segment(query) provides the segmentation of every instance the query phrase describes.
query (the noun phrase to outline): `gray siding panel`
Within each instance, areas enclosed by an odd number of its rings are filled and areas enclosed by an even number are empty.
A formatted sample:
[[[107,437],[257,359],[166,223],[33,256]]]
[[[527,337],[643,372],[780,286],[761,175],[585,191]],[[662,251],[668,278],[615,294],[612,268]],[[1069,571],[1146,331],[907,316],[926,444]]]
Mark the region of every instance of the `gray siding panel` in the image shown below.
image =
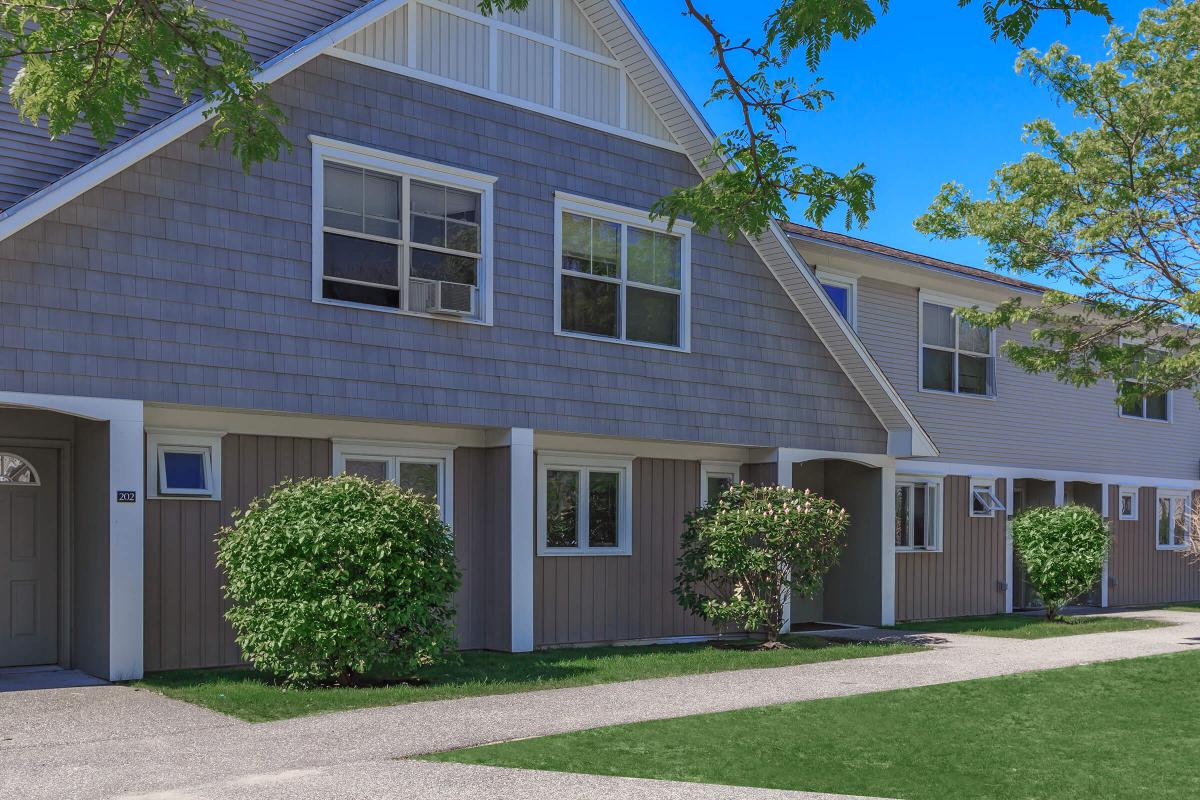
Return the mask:
[[[456,558],[462,574],[462,585],[456,596],[456,634],[459,648],[508,650],[511,642],[510,537],[509,447],[496,448],[457,448],[454,455],[454,530]]]
[[[1111,383],[1080,389],[1055,381],[1051,376],[1026,374],[1002,356],[997,359],[995,400],[919,391],[918,288],[864,277],[859,280],[858,322],[860,337],[941,451],[938,460],[968,463],[1193,479],[1197,478],[1196,440],[1200,425],[1200,409],[1191,393],[1180,391],[1173,393],[1173,422],[1169,425],[1119,417]],[[1010,336],[1028,342],[1028,327],[997,333],[998,345]]]
[[[999,588],[1006,576],[1006,514],[998,513],[992,518],[970,518],[968,501],[970,478],[963,476],[947,476],[944,481],[943,504],[943,544],[941,552],[897,552],[896,557],[896,617],[898,621],[1003,613],[1005,609],[1005,593]],[[1005,497],[1005,486],[1003,478],[997,482],[997,496]]]
[[[1156,510],[1156,490],[1152,487],[1140,487],[1138,494],[1139,514],[1137,520],[1120,520],[1117,516],[1119,487],[1110,485],[1110,508],[1114,514],[1110,522],[1113,534],[1109,565],[1109,606],[1146,605],[1171,602],[1200,600],[1200,565],[1183,552],[1157,549]],[[1193,508],[1197,507],[1200,492],[1193,496]]]
[[[633,473],[633,547],[631,556],[537,557],[534,570],[535,644],[539,646],[711,634],[715,631],[703,621],[682,611],[672,595],[684,515],[695,508],[699,501],[699,466],[698,462],[658,459],[635,459]]]
[[[0,359],[0,388],[202,405],[681,440],[882,453],[887,441],[881,424],[747,242],[697,234],[693,242],[693,353],[677,353],[553,335],[553,193],[561,189],[643,209],[674,187],[693,184],[697,177],[685,156],[335,58],[321,58],[280,81],[273,89],[290,121],[285,131],[296,150],[245,175],[228,154],[200,148],[201,130],[169,146],[0,244],[0,332],[8,346]],[[496,175],[496,324],[493,328],[311,303],[310,132]]]

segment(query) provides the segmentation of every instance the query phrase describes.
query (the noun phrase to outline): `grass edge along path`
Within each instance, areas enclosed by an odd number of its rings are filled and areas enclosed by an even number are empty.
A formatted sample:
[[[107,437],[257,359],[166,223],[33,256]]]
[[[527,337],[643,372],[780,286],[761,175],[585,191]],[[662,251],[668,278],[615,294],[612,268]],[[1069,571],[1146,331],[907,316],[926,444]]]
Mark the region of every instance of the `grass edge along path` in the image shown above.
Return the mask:
[[[1174,623],[1143,618],[1102,615],[1089,615],[1065,616],[1062,621],[1049,622],[1044,616],[1034,616],[1023,614],[1000,614],[987,616],[950,618],[901,623],[889,628],[908,632],[951,633],[1008,638],[1035,639],[1088,634],[1143,630],[1169,626]]]
[[[918,800],[998,800],[1053,797],[1057,800],[1139,797],[1174,800],[1200,796],[1200,714],[1200,682],[1186,678],[1200,670],[1200,650],[983,679],[609,727],[491,745],[423,757],[430,760],[542,770]]]
[[[592,685],[645,679],[797,665],[917,652],[928,648],[916,644],[845,642],[795,634],[784,639],[791,645],[790,649],[758,650],[739,644],[712,642],[670,645],[614,646],[542,650],[530,653],[462,652],[460,663],[438,666],[419,676],[421,682],[354,688],[328,687],[290,690],[251,669],[183,670],[150,674],[131,685],[251,722],[265,722],[313,714],[411,703]]]

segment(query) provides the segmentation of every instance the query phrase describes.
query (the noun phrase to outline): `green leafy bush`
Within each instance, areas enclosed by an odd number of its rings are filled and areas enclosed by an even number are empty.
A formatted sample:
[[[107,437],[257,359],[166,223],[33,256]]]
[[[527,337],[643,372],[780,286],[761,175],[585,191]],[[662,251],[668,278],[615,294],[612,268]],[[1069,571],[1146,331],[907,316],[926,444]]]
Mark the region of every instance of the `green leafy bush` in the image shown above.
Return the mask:
[[[778,486],[756,486],[743,482],[732,486],[686,517],[674,594],[682,607],[718,626],[759,632],[770,647],[776,643],[792,592],[809,599],[820,591],[825,573],[837,563],[849,519],[847,512],[832,501],[811,492]]]
[[[344,475],[284,482],[240,512],[218,536],[218,561],[226,576],[225,594],[233,603],[226,616],[234,628],[243,654],[257,667],[298,685],[335,681],[353,685],[367,671],[409,676],[453,647],[453,595],[459,584],[452,539],[436,505],[424,497],[391,484]]]
[[[1077,505],[1032,508],[1018,515],[1013,522],[1013,543],[1027,571],[1029,580],[1045,605],[1047,617],[1053,621],[1070,601],[1088,591],[1100,578],[1110,542],[1110,533],[1102,516],[1091,508]]]

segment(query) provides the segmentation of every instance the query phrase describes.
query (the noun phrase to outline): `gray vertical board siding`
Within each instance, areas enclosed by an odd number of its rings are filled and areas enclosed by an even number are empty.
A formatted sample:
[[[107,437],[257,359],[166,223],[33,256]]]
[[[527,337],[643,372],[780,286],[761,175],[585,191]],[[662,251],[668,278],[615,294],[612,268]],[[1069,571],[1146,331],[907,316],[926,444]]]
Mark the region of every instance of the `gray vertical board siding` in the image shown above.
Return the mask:
[[[1000,511],[990,518],[972,518],[969,514],[969,476],[947,476],[944,481],[942,547],[941,552],[897,552],[896,557],[896,617],[898,621],[1003,613],[1005,609],[1005,592],[999,587],[1006,578],[1006,515]],[[1003,479],[997,481],[997,496],[1005,497],[1005,485]]]
[[[456,558],[462,575],[462,583],[455,598],[457,643],[460,649],[510,649],[511,640],[510,545],[509,447],[496,448],[457,448],[454,455],[454,512],[453,517]]]
[[[1185,552],[1157,549],[1156,490],[1152,487],[1140,487],[1138,494],[1139,513],[1137,520],[1120,520],[1118,512],[1119,487],[1110,485],[1110,525],[1113,533],[1109,563],[1109,606],[1144,605],[1172,602],[1200,600],[1200,565]],[[1193,508],[1197,507],[1198,493],[1193,495]]]
[[[757,463],[755,464],[743,464],[740,469],[740,479],[750,484],[763,485],[773,485],[778,482],[777,473],[778,466],[774,463]]]
[[[182,104],[172,91],[169,80],[164,79],[164,86],[150,88],[150,94],[137,109],[128,110],[126,119],[105,148],[100,148],[84,125],[63,136],[51,138],[44,123],[36,127],[20,120],[14,107],[8,103],[0,104],[0,150],[5,156],[0,162],[0,211],[4,210],[141,132],[179,110]],[[214,16],[230,19],[247,33],[247,51],[260,63],[365,4],[364,0],[203,0],[196,4],[206,7]],[[20,67],[18,60],[4,69],[2,84],[8,86]]]
[[[882,620],[882,475],[881,470],[849,462],[826,460],[824,483],[824,495],[846,509],[850,516],[845,545],[838,563],[826,575],[823,594],[823,617],[828,621],[859,624],[878,625]]]
[[[1200,431],[1200,407],[1187,390],[1172,393],[1172,424],[1119,417],[1114,401],[1115,390],[1110,382],[1080,389],[1055,381],[1052,376],[1028,374],[1000,355],[996,365],[997,394],[994,400],[919,391],[919,288],[865,277],[858,282],[858,331],[865,345],[941,451],[940,461],[1132,475],[1197,478],[1197,462],[1194,444]],[[1029,326],[1019,326],[1013,331],[997,331],[997,349],[1008,338],[1029,342]],[[964,280],[961,293],[970,295],[972,282]]]
[[[881,424],[748,243],[695,233],[692,241],[692,352],[684,353],[553,335],[553,196],[560,189],[645,210],[674,187],[692,185],[699,179],[685,156],[431,84],[324,56],[279,81],[271,90],[290,120],[283,130],[296,149],[245,174],[229,153],[200,147],[201,129],[168,146],[0,244],[0,319],[8,347],[0,360],[0,388],[224,407],[776,447],[883,453],[887,438]],[[490,327],[312,303],[310,133],[495,175],[495,325]]]
[[[242,661],[232,630],[224,617],[229,605],[222,590],[223,578],[216,564],[216,533],[230,520],[234,508],[242,508],[286,478],[330,475],[332,468],[332,447],[328,440],[230,434],[222,438],[222,500],[147,499],[144,504],[144,650],[146,671],[235,665]]]
[[[538,556],[535,565],[535,644],[540,646],[658,638],[716,633],[708,624],[680,608],[672,595],[684,515],[694,509],[699,501],[699,463],[690,461],[640,458],[634,461],[632,493],[632,556]]]
[[[800,491],[808,490],[825,497],[825,460],[818,460],[793,464],[792,486]],[[792,622],[822,621],[825,617],[822,591],[812,598],[804,598],[793,595],[791,602]]]

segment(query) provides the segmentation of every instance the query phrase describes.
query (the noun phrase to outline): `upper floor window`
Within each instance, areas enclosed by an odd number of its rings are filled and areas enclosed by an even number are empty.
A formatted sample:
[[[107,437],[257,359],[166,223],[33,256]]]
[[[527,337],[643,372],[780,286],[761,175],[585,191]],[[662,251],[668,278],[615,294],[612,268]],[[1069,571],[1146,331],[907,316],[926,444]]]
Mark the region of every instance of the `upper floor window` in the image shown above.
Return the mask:
[[[314,299],[392,311],[490,321],[490,254],[491,178],[383,152],[346,145],[326,145],[314,136]]]
[[[649,221],[647,213],[559,193],[556,197],[557,232],[556,241],[556,329],[558,333],[615,340],[673,349],[689,349],[690,307],[690,225],[678,221],[672,231],[663,223]]]
[[[952,305],[921,300],[921,387],[926,390],[981,396],[991,396],[995,393],[994,338],[992,330],[971,325],[957,316]]]
[[[857,322],[857,279],[849,276],[839,275],[818,270],[816,275],[823,289],[835,308],[851,327],[855,329]]]
[[[1122,403],[1120,410],[1122,416],[1169,422],[1170,404],[1170,393],[1144,394],[1138,398],[1127,403]],[[1140,384],[1134,381],[1125,381],[1122,386],[1135,390]]]

